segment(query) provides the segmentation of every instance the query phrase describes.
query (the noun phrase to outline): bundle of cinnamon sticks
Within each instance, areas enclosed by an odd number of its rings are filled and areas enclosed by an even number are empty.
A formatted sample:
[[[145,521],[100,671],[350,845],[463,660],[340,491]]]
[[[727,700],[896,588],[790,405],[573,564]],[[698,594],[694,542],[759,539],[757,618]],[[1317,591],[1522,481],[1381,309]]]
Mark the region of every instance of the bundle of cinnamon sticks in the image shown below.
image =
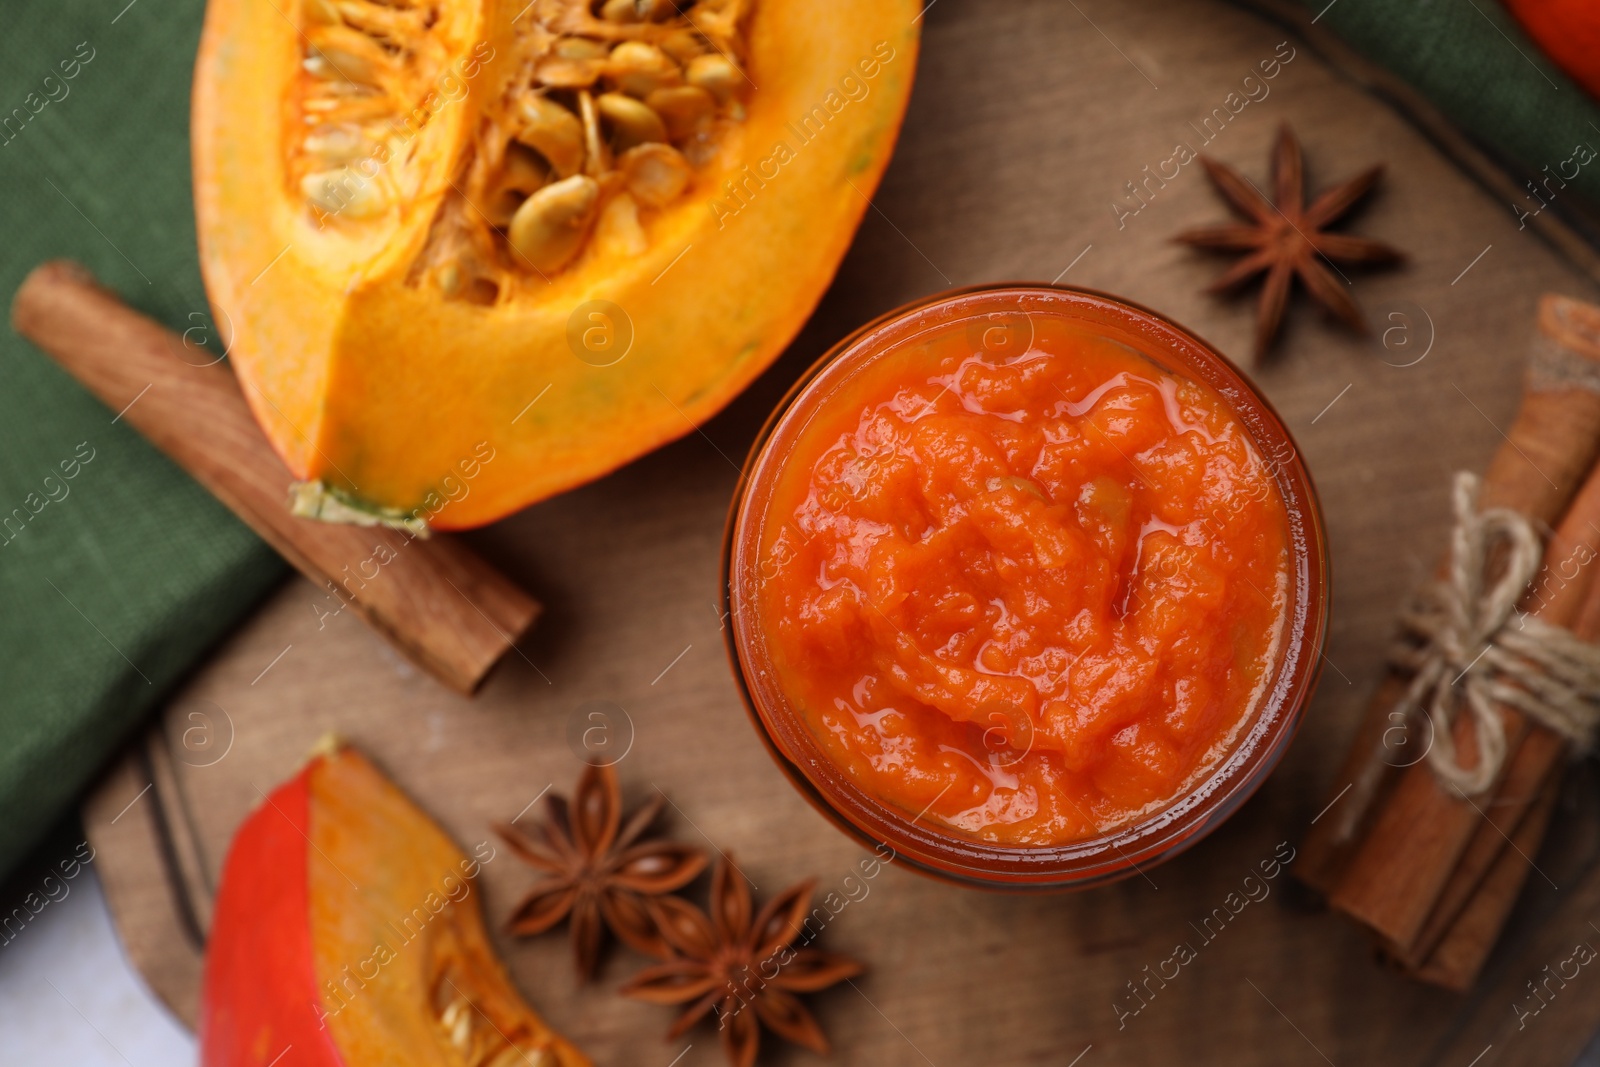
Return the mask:
[[[1299,878],[1324,894],[1332,907],[1358,920],[1372,932],[1383,954],[1420,980],[1461,991],[1469,987],[1486,961],[1527,878],[1551,818],[1570,745],[1564,737],[1508,705],[1495,707],[1506,741],[1505,756],[1490,786],[1473,796],[1446,782],[1420,754],[1429,744],[1427,719],[1407,702],[1408,677],[1393,671],[1380,684],[1352,746],[1307,837],[1296,868]],[[1482,480],[1479,508],[1512,508],[1542,528],[1551,528],[1540,571],[1525,592],[1518,611],[1569,630],[1585,641],[1600,642],[1600,357],[1600,307],[1549,294],[1542,299],[1518,417]],[[1471,716],[1462,714],[1450,729],[1459,766],[1473,768],[1481,757]]]

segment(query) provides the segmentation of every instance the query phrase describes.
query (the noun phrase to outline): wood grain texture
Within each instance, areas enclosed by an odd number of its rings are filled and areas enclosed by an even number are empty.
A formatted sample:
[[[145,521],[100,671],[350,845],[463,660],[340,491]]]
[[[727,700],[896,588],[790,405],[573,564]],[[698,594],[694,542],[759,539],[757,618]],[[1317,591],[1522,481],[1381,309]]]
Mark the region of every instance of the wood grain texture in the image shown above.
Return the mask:
[[[213,493],[299,570],[327,590],[327,611],[338,611],[346,603],[427,670],[458,691],[470,693],[538,615],[538,603],[449,536],[423,538],[393,529],[329,524],[293,516],[288,507],[292,478],[251,416],[236,378],[210,353],[128,308],[74,264],[58,261],[36,267],[19,289],[12,306],[12,324]]]
[[[569,790],[579,767],[568,740],[598,700],[625,710],[632,737],[618,769],[630,806],[660,786],[676,836],[729,848],[765,897],[806,876],[838,895],[864,853],[808,808],[766,756],[740,705],[722,646],[718,557],[726,509],[746,447],[784,390],[827,345],[872,316],[948,285],[1033,277],[1107,289],[1161,310],[1240,358],[1250,351],[1254,300],[1216,301],[1199,293],[1222,266],[1168,242],[1172,233],[1226,216],[1195,164],[1185,166],[1120,223],[1112,205],[1139,206],[1125,186],[1190,142],[1263,182],[1277,123],[1290,120],[1306,144],[1309,188],[1319,190],[1370,163],[1388,161],[1387,183],[1348,226],[1411,252],[1405,272],[1351,278],[1378,336],[1356,339],[1294,297],[1279,358],[1252,372],[1296,436],[1323,496],[1335,583],[1323,681],[1293,748],[1260,793],[1202,845],[1142,878],[1071,897],[973,893],[890,867],[829,923],[820,943],[866,960],[870,974],[815,998],[840,1065],[1054,1064],[1188,1064],[1244,1065],[1466,1064],[1493,1040],[1479,1066],[1564,1062],[1600,1022],[1600,999],[1574,991],[1519,1034],[1507,996],[1542,967],[1548,898],[1521,909],[1472,1000],[1420,985],[1376,964],[1365,936],[1339,916],[1315,911],[1285,873],[1208,941],[1195,931],[1282,842],[1298,841],[1320,810],[1379,673],[1400,602],[1432,568],[1448,524],[1451,472],[1484,469],[1513,413],[1537,299],[1547,290],[1595,300],[1597,290],[1404,121],[1303,50],[1206,146],[1193,129],[1285,41],[1284,31],[1216,0],[1126,3],[940,0],[925,15],[925,49],[902,143],[840,275],[806,330],[776,367],[712,424],[604,479],[464,538],[545,602],[546,619],[470,704],[428,680],[345,614],[317,629],[314,586],[287,586],[170,703],[168,723],[216,703],[232,723],[233,749],[208,768],[176,760],[209,870],[216,871],[234,825],[328,728],[360,744],[467,847],[549,787]],[[604,1064],[649,1064],[710,1067],[723,1063],[713,1030],[663,1045],[671,1011],[618,999],[612,991],[642,959],[617,953],[595,988],[574,986],[565,939],[498,940],[531,1002]],[[1600,900],[1590,803],[1557,811],[1551,847],[1566,850],[1555,902]],[[481,880],[490,923],[498,930],[532,877],[501,852]],[[1184,941],[1198,956],[1119,1024],[1116,1006]],[[768,1045],[764,1064],[817,1064],[808,1053]],[[165,894],[158,861],[147,854],[139,894]],[[1502,1018],[1514,1024],[1460,1057],[1461,1043]],[[97,848],[124,829],[91,823]],[[292,642],[293,649],[253,687],[258,672]]]

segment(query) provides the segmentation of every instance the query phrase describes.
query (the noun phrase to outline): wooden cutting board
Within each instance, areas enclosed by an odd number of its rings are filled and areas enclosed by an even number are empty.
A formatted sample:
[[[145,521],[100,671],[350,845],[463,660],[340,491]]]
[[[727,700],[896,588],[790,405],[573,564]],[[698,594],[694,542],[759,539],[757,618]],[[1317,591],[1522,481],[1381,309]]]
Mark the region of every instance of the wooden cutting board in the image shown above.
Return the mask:
[[[841,1064],[1453,1064],[1568,1063],[1600,1023],[1600,999],[1576,982],[1519,1032],[1513,1008],[1540,967],[1566,957],[1600,907],[1594,780],[1579,773],[1541,866],[1559,890],[1535,877],[1516,924],[1475,994],[1457,998],[1382,970],[1355,929],[1307,902],[1285,875],[1208,942],[1194,928],[1257,866],[1312,821],[1377,673],[1395,609],[1442,545],[1450,471],[1482,468],[1512,412],[1536,301],[1547,289],[1596,300],[1596,286],[1410,124],[1285,27],[1213,0],[1138,3],[940,0],[927,13],[921,70],[899,150],[849,257],[815,317],[781,362],[711,425],[605,479],[471,535],[470,541],[548,605],[535,632],[470,701],[428,680],[305,581],[290,581],[175,694],[156,728],[113,769],[85,809],[99,868],[129,953],[159,994],[192,1023],[207,902],[234,826],[327,730],[354,740],[469,848],[548,789],[569,790],[579,767],[569,742],[595,701],[608,702],[627,753],[618,766],[630,804],[662,788],[675,834],[731,850],[764,897],[807,875],[838,892],[862,853],[796,796],[750,730],[729,675],[718,608],[718,547],[737,468],[756,429],[790,381],[834,340],[878,312],[947,286],[1008,279],[1060,279],[1121,294],[1171,314],[1240,359],[1248,355],[1254,301],[1217,302],[1198,293],[1222,265],[1168,242],[1173,231],[1225,217],[1197,164],[1130,195],[1182,143],[1206,149],[1265,185],[1268,150],[1279,122],[1290,121],[1304,140],[1313,190],[1386,160],[1389,179],[1352,227],[1410,250],[1412,265],[1390,275],[1353,275],[1354,291],[1389,343],[1350,337],[1296,297],[1279,358],[1254,373],[1297,436],[1324,498],[1336,582],[1326,671],[1302,733],[1276,774],[1227,826],[1177,861],[1111,887],[1068,896],[993,895],[952,887],[891,867],[833,921],[822,943],[870,962],[869,976],[815,998]],[[670,1012],[614,996],[613,989],[642,960],[619,952],[596,988],[575,988],[563,936],[499,943],[529,998],[602,1064],[718,1065],[722,1055],[709,1028],[664,1046]],[[1198,957],[1121,1024],[1114,1006],[1182,941],[1200,945]],[[502,851],[481,879],[489,921],[498,929],[531,876]],[[1213,113],[1245,97],[1247,74],[1275,57],[1281,65],[1266,94],[1220,124]],[[810,1054],[767,1044],[767,1063],[813,1062]]]

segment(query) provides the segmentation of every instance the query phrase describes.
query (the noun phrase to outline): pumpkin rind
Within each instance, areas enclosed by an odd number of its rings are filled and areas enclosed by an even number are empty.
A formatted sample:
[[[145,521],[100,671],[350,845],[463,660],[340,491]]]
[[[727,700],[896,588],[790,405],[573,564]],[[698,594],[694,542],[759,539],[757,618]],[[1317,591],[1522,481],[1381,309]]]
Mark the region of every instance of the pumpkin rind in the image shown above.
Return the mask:
[[[648,221],[643,253],[592,239],[571,265],[546,279],[536,277],[492,306],[449,300],[406,279],[449,181],[432,181],[431,193],[351,237],[349,226],[321,229],[292,194],[282,150],[284,104],[300,62],[293,9],[280,16],[271,0],[211,0],[196,78],[193,128],[202,263],[212,304],[252,408],[290,470],[378,506],[417,512],[439,529],[475,526],[584,482],[692,430],[748,385],[793,338],[833,276],[889,158],[911,86],[917,51],[918,5],[900,0],[759,0],[747,24],[747,73],[755,86],[712,160],[694,171],[688,192]],[[525,5],[476,0],[463,23],[485,57],[461,102],[438,112],[424,164],[439,176],[466,142],[475,108],[498,93],[513,66],[510,22]]]
[[[303,773],[273,791],[237,831],[226,858],[208,940],[202,989],[202,1011],[199,1028],[200,1062],[204,1067],[264,1067],[291,1046],[304,1067],[346,1067],[321,1020],[321,1007],[315,984],[308,910],[306,839],[310,819],[307,779]]]

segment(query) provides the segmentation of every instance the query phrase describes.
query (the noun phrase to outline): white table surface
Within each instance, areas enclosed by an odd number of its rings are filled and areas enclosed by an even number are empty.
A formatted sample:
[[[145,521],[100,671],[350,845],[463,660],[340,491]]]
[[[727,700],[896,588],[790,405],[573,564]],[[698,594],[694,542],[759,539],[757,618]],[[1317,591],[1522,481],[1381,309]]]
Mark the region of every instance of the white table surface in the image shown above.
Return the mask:
[[[68,895],[45,906],[12,941],[0,945],[0,1067],[38,1067],[60,1064],[76,1067],[179,1067],[195,1063],[195,1040],[149,991],[127,962],[115,933],[97,876],[91,863],[70,883]]]

